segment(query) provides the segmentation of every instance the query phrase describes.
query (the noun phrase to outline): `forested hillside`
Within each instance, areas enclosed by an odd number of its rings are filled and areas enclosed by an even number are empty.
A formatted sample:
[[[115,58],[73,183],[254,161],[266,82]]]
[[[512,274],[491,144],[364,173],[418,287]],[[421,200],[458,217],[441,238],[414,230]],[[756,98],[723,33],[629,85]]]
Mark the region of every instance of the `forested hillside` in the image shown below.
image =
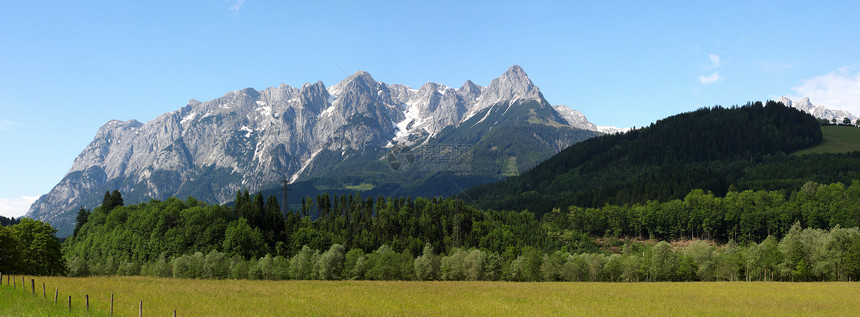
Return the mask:
[[[620,205],[646,202],[650,200],[665,201],[682,198],[693,189],[702,189],[723,197],[733,184],[736,189],[777,190],[798,190],[807,181],[848,183],[860,177],[860,160],[857,154],[790,157],[786,154],[821,143],[822,135],[818,122],[814,117],[770,100],[766,105],[759,102],[731,108],[713,107],[668,117],[649,126],[623,134],[607,135],[573,145],[522,175],[496,183],[472,188],[460,196],[484,208],[528,210],[540,215],[553,209],[571,206],[598,207],[608,203]]]

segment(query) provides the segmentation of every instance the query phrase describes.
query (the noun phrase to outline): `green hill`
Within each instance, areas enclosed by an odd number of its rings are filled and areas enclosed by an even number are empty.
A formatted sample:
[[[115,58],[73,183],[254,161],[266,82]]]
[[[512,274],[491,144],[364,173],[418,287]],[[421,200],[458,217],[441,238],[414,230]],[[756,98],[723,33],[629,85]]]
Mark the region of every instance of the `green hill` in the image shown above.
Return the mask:
[[[822,126],[821,129],[823,137],[821,144],[801,151],[795,152],[795,154],[828,153],[840,153],[856,151],[860,151],[860,128],[849,126]]]
[[[603,136],[575,144],[523,174],[496,183],[473,187],[460,196],[484,208],[522,210],[530,210],[539,216],[555,208],[565,209],[570,206],[599,207],[609,204],[620,205],[680,199],[694,189],[709,191],[718,196],[724,196],[732,186],[739,189],[796,191],[808,181],[823,183],[850,183],[854,179],[860,179],[860,152],[836,154],[785,155],[822,144],[822,130],[813,116],[775,102],[756,102],[740,107],[702,109],[669,117],[647,127],[623,134]]]

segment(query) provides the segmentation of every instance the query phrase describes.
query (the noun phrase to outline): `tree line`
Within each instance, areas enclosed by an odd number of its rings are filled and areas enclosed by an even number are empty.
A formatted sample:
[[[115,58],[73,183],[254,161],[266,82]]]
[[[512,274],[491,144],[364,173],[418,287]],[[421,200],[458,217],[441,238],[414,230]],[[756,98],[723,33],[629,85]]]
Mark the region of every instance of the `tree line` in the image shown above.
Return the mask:
[[[174,198],[106,209],[105,204],[90,211],[82,209],[78,214],[77,232],[66,240],[64,251],[67,256],[80,256],[90,261],[103,262],[110,258],[116,261],[147,262],[162,255],[171,256],[216,250],[246,258],[268,254],[286,256],[296,254],[306,245],[314,249],[325,249],[338,243],[349,250],[356,248],[370,253],[385,244],[397,252],[407,250],[413,254],[422,252],[424,245],[430,243],[445,253],[454,248],[475,247],[501,253],[511,247],[520,248],[527,246],[543,249],[556,249],[561,247],[558,242],[549,238],[534,215],[528,212],[482,210],[453,199],[390,197],[363,198],[360,193],[343,195],[320,195],[314,199],[305,197],[300,208],[282,213],[276,196],[264,198],[262,194],[249,195],[248,191],[239,191],[233,206],[209,205],[191,198],[184,201]]]
[[[623,205],[606,205],[601,208],[590,208],[571,206],[566,210],[555,209],[544,216],[544,222],[551,232],[571,232],[586,233],[593,236],[636,237],[644,239],[704,239],[725,242],[732,240],[744,243],[761,241],[770,236],[783,237],[795,222],[809,228],[826,229],[838,226],[849,228],[860,226],[860,182],[854,181],[849,187],[839,183],[826,185],[808,181],[800,190],[787,194],[783,191],[756,191],[748,190],[740,192],[731,189],[723,198],[697,188],[683,198],[662,202],[652,201],[643,204]]]
[[[530,212],[481,210],[456,199],[362,198],[360,194],[306,197],[300,209],[282,213],[277,198],[239,191],[234,206],[208,205],[191,198],[186,200],[172,199],[124,206],[119,192],[107,193],[101,207],[79,211],[75,233],[60,246],[50,225],[29,219],[0,231],[2,250],[27,250],[27,254],[36,255],[33,249],[49,250],[30,260],[19,251],[2,252],[9,258],[21,261],[3,261],[2,272],[39,274],[104,275],[151,275],[202,278],[257,278],[266,271],[266,278],[319,279],[321,267],[333,267],[337,273],[324,273],[332,279],[467,279],[466,270],[476,279],[527,280],[591,280],[619,280],[590,274],[587,278],[569,272],[588,259],[614,268],[620,256],[647,262],[657,246],[635,241],[652,240],[687,241],[701,239],[727,245],[720,247],[712,245],[709,252],[713,256],[734,248],[753,258],[757,246],[801,241],[795,252],[783,247],[779,257],[782,269],[768,269],[767,279],[828,280],[854,278],[852,269],[860,260],[853,255],[860,246],[855,236],[860,219],[860,181],[847,186],[840,183],[825,185],[809,182],[801,190],[787,194],[782,191],[731,191],[723,198],[701,190],[693,190],[682,200],[631,205],[607,205],[601,208],[569,207],[566,211],[555,210],[538,219]],[[649,266],[622,280],[662,280]],[[687,248],[673,248],[675,270],[691,267],[679,253],[687,254]],[[837,264],[821,264],[835,257],[822,255],[838,245],[846,256]],[[733,279],[759,278],[743,269]],[[566,266],[569,273],[552,275],[550,268]],[[671,279],[690,280],[694,277],[674,272]],[[205,273],[205,262],[219,263],[210,269],[221,273]],[[834,231],[842,242],[827,246]],[[805,252],[802,268],[798,269],[800,248]],[[713,275],[699,275],[694,279],[711,280]],[[788,275],[789,267],[806,273]],[[698,271],[706,262],[696,261]]]
[[[369,253],[357,248],[348,251],[342,244],[335,244],[323,251],[305,246],[292,257],[267,255],[248,259],[215,250],[167,257],[163,254],[157,258],[143,263],[109,260],[90,264],[80,256],[68,257],[69,276],[103,275],[140,275],[178,278],[294,280],[434,280],[575,281],[633,282],[652,281],[856,281],[860,276],[860,232],[857,228],[847,229],[837,226],[830,230],[802,228],[797,222],[780,241],[770,235],[760,243],[751,243],[743,247],[732,241],[723,246],[715,246],[703,240],[697,240],[685,246],[673,246],[663,240],[653,246],[627,241],[619,254],[572,253],[562,250],[546,253],[530,247],[498,253],[476,248],[454,248],[446,253],[435,253],[432,245],[427,243],[416,257],[407,250],[398,253],[385,244]]]
[[[67,239],[63,249],[71,271],[81,271],[81,263],[87,263],[85,272],[112,274],[142,270],[145,263],[167,265],[179,257],[222,254],[225,260],[258,261],[268,255],[272,258],[291,259],[300,254],[322,252],[336,245],[346,251],[370,257],[384,245],[392,261],[397,260],[405,267],[408,258],[417,261],[413,255],[425,255],[427,246],[434,248],[433,256],[451,255],[464,250],[479,250],[485,256],[499,256],[499,268],[528,252],[551,255],[560,250],[574,254],[611,254],[593,238],[673,240],[703,239],[723,243],[736,241],[746,246],[771,239],[784,239],[794,224],[813,230],[826,230],[832,228],[854,228],[860,225],[860,181],[846,187],[840,183],[825,185],[809,182],[802,189],[788,195],[780,191],[731,191],[723,198],[701,190],[693,190],[682,200],[631,205],[607,205],[601,208],[569,207],[567,211],[554,210],[539,220],[530,212],[481,210],[456,199],[364,198],[359,194],[305,197],[300,209],[282,213],[277,198],[239,191],[234,206],[208,205],[191,198],[185,201],[174,198],[128,206],[112,203],[114,195],[106,195],[105,204],[91,211],[81,210],[75,235]]]
[[[844,117],[839,125],[844,126],[855,126],[860,127],[860,118],[858,118],[852,125],[852,123],[849,117]],[[831,118],[831,120],[829,120],[822,118],[818,118],[819,124],[823,126],[833,125],[837,125],[837,119],[835,118]]]

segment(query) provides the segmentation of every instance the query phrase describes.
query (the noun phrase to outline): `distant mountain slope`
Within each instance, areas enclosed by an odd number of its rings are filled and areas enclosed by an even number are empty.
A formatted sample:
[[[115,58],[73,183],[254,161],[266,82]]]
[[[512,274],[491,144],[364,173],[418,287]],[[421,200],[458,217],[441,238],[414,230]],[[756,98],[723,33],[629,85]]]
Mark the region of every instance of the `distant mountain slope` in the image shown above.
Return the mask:
[[[730,185],[743,180],[743,169],[755,166],[743,162],[778,153],[788,153],[820,143],[822,136],[817,120],[809,115],[776,102],[768,102],[766,106],[758,102],[737,108],[705,108],[660,120],[650,126],[622,134],[606,135],[575,144],[519,176],[467,190],[462,196],[485,208],[506,209],[528,209],[538,214],[557,208],[565,208],[570,205],[589,206],[601,206],[606,203],[620,204],[681,198],[695,188],[710,190],[723,195]]]
[[[101,127],[93,140],[76,159],[68,174],[48,193],[39,198],[28,211],[28,217],[49,221],[64,235],[70,233],[78,207],[93,208],[100,203],[105,191],[120,189],[127,203],[172,197],[193,197],[211,203],[224,203],[232,200],[238,189],[273,190],[286,177],[297,189],[289,203],[298,204],[302,194],[312,194],[316,191],[363,190],[370,194],[438,196],[457,193],[463,188],[517,174],[574,143],[599,135],[586,120],[572,126],[550,105],[522,68],[514,65],[484,88],[469,81],[457,89],[429,82],[418,89],[396,84],[390,85],[375,80],[366,72],[361,71],[328,88],[320,82],[296,88],[284,85],[259,91],[249,88],[231,92],[219,98],[204,102],[193,100],[179,110],[164,114],[146,123],[135,121],[112,121]]]

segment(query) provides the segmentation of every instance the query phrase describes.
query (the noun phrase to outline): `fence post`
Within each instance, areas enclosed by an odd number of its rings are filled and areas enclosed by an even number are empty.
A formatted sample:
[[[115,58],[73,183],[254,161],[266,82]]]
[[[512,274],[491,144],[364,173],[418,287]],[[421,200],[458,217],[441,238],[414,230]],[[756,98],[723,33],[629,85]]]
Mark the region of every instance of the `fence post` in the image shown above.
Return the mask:
[[[43,284],[43,298],[46,298],[46,289],[44,281],[42,284]]]
[[[13,289],[16,289],[17,287],[17,280],[13,278],[12,281]]]
[[[142,299],[139,304],[139,317],[142,317],[143,308]]]
[[[113,316],[114,304],[114,296],[115,295],[111,294],[110,305],[110,315],[108,316],[112,317]]]
[[[26,292],[26,290],[25,277],[23,276],[21,277],[22,281],[22,291]]]
[[[34,296],[35,294],[35,279],[31,279],[31,291]]]
[[[173,317],[174,317],[178,316],[176,314],[176,310],[174,310],[173,313]]]
[[[71,299],[72,297],[70,296],[68,296],[68,307],[70,311],[72,306],[71,305],[71,302],[72,304]]]
[[[88,311],[89,309],[89,300],[88,295],[89,294],[85,295],[86,310]]]
[[[56,289],[54,301],[54,304],[57,304],[58,298],[58,289]]]

